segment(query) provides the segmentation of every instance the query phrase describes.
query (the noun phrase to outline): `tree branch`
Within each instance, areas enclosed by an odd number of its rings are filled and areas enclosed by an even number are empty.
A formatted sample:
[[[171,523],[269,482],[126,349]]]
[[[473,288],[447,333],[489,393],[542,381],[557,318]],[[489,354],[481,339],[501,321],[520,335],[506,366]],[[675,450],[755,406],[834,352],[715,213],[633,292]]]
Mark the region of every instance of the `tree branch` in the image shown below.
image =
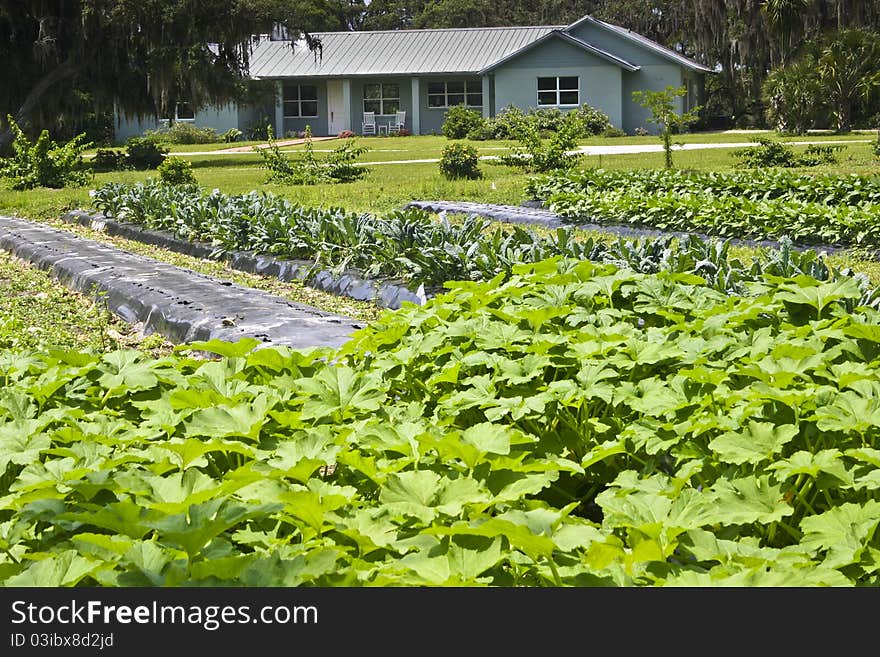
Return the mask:
[[[31,89],[13,118],[17,124],[22,125],[38,103],[41,97],[52,87],[63,80],[71,77],[79,71],[82,65],[71,56],[42,77]],[[4,149],[12,142],[13,136],[11,127],[7,127],[4,131],[0,132],[0,150]]]

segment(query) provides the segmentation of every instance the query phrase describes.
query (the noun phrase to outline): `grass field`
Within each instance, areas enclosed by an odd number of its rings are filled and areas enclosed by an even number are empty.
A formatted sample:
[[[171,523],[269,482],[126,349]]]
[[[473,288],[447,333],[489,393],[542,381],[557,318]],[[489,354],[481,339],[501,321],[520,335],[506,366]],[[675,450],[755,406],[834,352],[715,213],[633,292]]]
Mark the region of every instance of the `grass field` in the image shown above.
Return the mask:
[[[209,189],[217,188],[226,193],[235,194],[257,189],[271,192],[307,206],[342,207],[352,211],[381,213],[400,208],[411,200],[476,200],[493,203],[519,204],[527,199],[524,191],[525,175],[520,171],[485,160],[480,163],[483,179],[448,181],[441,176],[435,162],[412,162],[376,164],[380,162],[438,159],[447,139],[435,136],[362,138],[357,142],[371,149],[359,159],[370,169],[364,178],[355,182],[338,185],[290,186],[267,184],[261,157],[256,153],[185,156],[192,162],[198,183]],[[69,209],[89,206],[88,188],[55,190],[40,189],[16,193],[0,185],[0,213],[36,218],[55,217]],[[837,164],[803,170],[808,172],[873,173],[880,171],[880,162],[873,155],[867,134],[855,133],[842,138],[855,142],[844,146]],[[725,171],[737,168],[736,148],[717,148],[674,152],[674,163],[677,168]],[[581,165],[619,169],[658,168],[663,166],[663,152],[583,156]],[[700,133],[680,136],[683,143],[747,142],[754,135],[738,133]],[[91,188],[110,181],[135,182],[157,176],[154,171],[122,171],[96,174]],[[584,145],[612,145],[630,143],[660,144],[655,136],[583,140]],[[498,155],[511,146],[511,141],[472,142],[481,155]],[[838,140],[840,135],[810,135],[809,140]],[[175,151],[179,154],[198,152],[202,145],[193,145]],[[794,151],[803,151],[807,146],[793,146]],[[317,142],[316,147],[335,143]]]

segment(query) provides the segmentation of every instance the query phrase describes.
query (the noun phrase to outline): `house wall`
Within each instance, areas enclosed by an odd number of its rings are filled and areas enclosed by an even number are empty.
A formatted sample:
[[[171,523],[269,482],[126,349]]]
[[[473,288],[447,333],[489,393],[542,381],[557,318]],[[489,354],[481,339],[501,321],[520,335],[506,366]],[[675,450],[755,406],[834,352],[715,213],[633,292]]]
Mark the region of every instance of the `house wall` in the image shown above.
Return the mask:
[[[631,134],[638,127],[645,127],[652,133],[657,133],[657,126],[647,122],[647,118],[651,116],[651,112],[632,100],[632,91],[648,89],[660,91],[669,86],[678,87],[685,84],[685,74],[703,79],[704,74],[690,71],[662,55],[640,45],[621,35],[598,26],[586,22],[569,32],[570,34],[597,47],[612,53],[631,63],[642,67],[639,71],[631,72],[623,71],[623,122],[621,127]],[[684,108],[683,98],[676,98],[676,110],[681,113]]]
[[[613,126],[620,127],[624,119],[622,104],[622,68],[563,40],[553,39],[507,62],[494,71],[494,114],[498,113],[507,105],[512,103],[525,111],[537,107],[537,78],[549,76],[579,76],[580,104],[586,103],[608,115]]]
[[[682,69],[673,64],[658,66],[643,66],[638,72],[624,72],[624,84],[623,97],[628,100],[624,104],[624,112],[623,129],[630,133],[640,127],[646,128],[651,134],[657,134],[658,126],[648,122],[651,112],[631,99],[634,91],[647,89],[660,91],[668,86],[679,87],[684,84]],[[675,98],[675,108],[678,113],[683,112],[683,98]]]
[[[306,117],[296,118],[284,117],[282,129],[275,137],[282,138],[294,136],[304,131],[308,124],[313,136],[326,136],[328,132],[327,87],[326,80],[304,79],[292,78],[283,82],[287,84],[294,84],[313,85],[317,87],[318,117]],[[282,104],[284,98],[280,95],[275,99],[278,104]]]
[[[419,82],[420,128],[420,134],[442,134],[442,128],[448,108],[434,108],[428,107],[428,86],[430,82],[439,81],[451,82],[456,81],[462,81],[473,82],[482,87],[482,81],[480,77],[468,76],[432,76],[430,77],[420,77]],[[484,106],[492,101],[484,93],[483,102]],[[470,108],[478,112],[482,114],[482,108]]]
[[[195,119],[188,122],[200,128],[210,127],[220,134],[232,128],[242,129],[239,124],[239,110],[233,103],[217,108],[205,108],[195,113]],[[115,131],[115,140],[116,144],[122,144],[129,138],[143,135],[146,130],[157,130],[160,126],[160,121],[151,117],[140,119],[128,119],[122,116],[118,116]]]
[[[405,123],[406,129],[412,131],[412,93],[410,76],[383,76],[374,78],[355,78],[351,80],[351,107],[350,111],[351,129],[355,134],[361,135],[363,116],[364,84],[393,83],[400,85],[400,109],[407,112]],[[394,114],[388,115],[376,115],[377,125],[386,124],[395,118]]]
[[[270,124],[274,124],[274,108],[272,103],[260,105],[240,105],[238,108],[238,129],[242,131],[243,135],[242,139],[250,139],[250,131],[254,129],[261,129]]]

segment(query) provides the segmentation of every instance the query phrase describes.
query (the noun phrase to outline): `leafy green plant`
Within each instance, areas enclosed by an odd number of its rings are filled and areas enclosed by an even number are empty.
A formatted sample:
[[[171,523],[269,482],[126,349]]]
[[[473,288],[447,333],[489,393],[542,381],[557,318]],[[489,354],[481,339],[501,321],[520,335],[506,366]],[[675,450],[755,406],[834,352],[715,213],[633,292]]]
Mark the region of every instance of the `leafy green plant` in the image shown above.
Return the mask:
[[[704,286],[691,275],[638,274],[607,265],[558,258],[516,268],[509,278],[455,283],[431,302],[386,314],[338,350],[255,349],[260,341],[192,343],[159,360],[138,352],[7,352],[1,360],[0,509],[4,517],[0,566],[8,586],[516,586],[877,586],[878,462],[878,310],[857,306],[859,293],[851,280],[823,283],[803,277],[766,277],[746,296],[732,297]],[[191,350],[215,354],[217,359],[196,359]]]
[[[197,183],[191,162],[181,157],[175,156],[169,156],[158,166],[157,170],[161,182],[170,185],[192,185]]]
[[[771,71],[763,83],[762,93],[766,108],[766,116],[768,123],[782,133],[805,134],[807,130],[816,126],[820,118],[827,110],[827,101],[822,91],[823,85],[816,73],[815,57],[806,52],[800,59]]]
[[[528,172],[537,173],[569,168],[575,165],[580,159],[580,154],[572,152],[582,131],[577,113],[568,112],[559,128],[546,140],[542,139],[539,129],[533,122],[521,121],[514,130],[519,144],[508,153],[499,157],[499,162],[505,165],[520,168]]]
[[[480,112],[476,110],[470,109],[463,105],[456,105],[447,110],[441,129],[443,135],[449,139],[462,139],[466,137],[472,132],[478,132],[484,125],[484,120]]]
[[[676,109],[676,98],[685,96],[687,92],[686,87],[679,87],[667,86],[663,91],[648,90],[639,90],[632,93],[633,100],[651,112],[651,116],[647,118],[648,122],[657,125],[659,130],[659,136],[663,144],[666,168],[673,168],[672,147],[672,135],[682,132],[686,127],[699,120],[699,105],[686,112],[679,113]]]
[[[764,167],[792,167],[797,166],[798,160],[797,156],[792,148],[782,142],[759,136],[756,140],[758,145],[734,151],[734,156],[745,166],[753,168]]]
[[[297,157],[289,157],[279,149],[270,124],[268,129],[267,146],[252,148],[263,157],[264,167],[270,172],[266,182],[307,185],[348,182],[361,178],[369,172],[367,168],[356,164],[357,158],[369,150],[365,147],[357,146],[355,138],[348,139],[322,159],[315,155],[310,126],[307,125],[304,134],[305,142],[302,154]]]
[[[164,129],[147,131],[144,134],[145,137],[151,138],[158,142],[176,144],[201,144],[216,143],[222,140],[214,128],[208,127],[198,127],[191,123],[183,121],[177,121],[169,127]]]
[[[510,104],[501,109],[495,116],[488,119],[486,123],[490,128],[495,139],[515,139],[522,123],[529,121],[528,115],[515,105]]]
[[[82,152],[92,144],[85,142],[85,134],[78,135],[63,145],[59,145],[51,139],[47,130],[42,130],[35,142],[31,142],[12,117],[8,114],[7,121],[15,137],[12,145],[13,153],[11,157],[0,160],[0,178],[10,179],[13,190],[26,190],[38,187],[61,188],[68,186],[83,186],[91,180],[91,172],[83,167]]]
[[[843,205],[880,204],[880,177],[873,175],[845,174],[806,174],[777,169],[761,171],[742,170],[730,172],[713,172],[663,169],[609,170],[598,168],[582,168],[540,176],[530,177],[525,190],[535,199],[546,199],[558,192],[575,193],[610,190],[632,190],[635,194],[650,195],[657,193],[708,194],[715,196],[740,196],[751,200],[774,199],[825,204],[831,206]]]
[[[439,164],[439,168],[442,175],[449,180],[460,179],[477,179],[482,177],[482,173],[479,168],[479,158],[476,148],[467,144],[451,143],[443,147]]]
[[[237,128],[230,128],[221,134],[220,137],[221,140],[226,143],[231,143],[240,140],[244,133]]]
[[[798,154],[789,146],[781,142],[763,137],[756,138],[758,145],[734,151],[734,155],[743,165],[751,168],[772,167],[807,167],[835,163],[837,159],[836,153],[843,149],[843,145],[821,144],[808,145],[803,154]]]
[[[168,153],[168,148],[159,143],[154,137],[144,136],[146,137],[131,137],[126,142],[125,151],[126,153],[125,160],[128,167],[138,170],[156,169],[164,160]]]
[[[880,248],[880,233],[876,221],[877,209],[880,205],[880,180],[875,176],[807,176],[769,170],[749,171],[733,174],[663,171],[611,172],[599,169],[566,172],[534,179],[526,188],[549,209],[575,222],[640,225],[671,231],[696,231],[714,236],[759,239],[788,237],[802,244],[846,245],[868,248]]]
[[[783,247],[748,260],[731,257],[727,242],[696,238],[621,239],[614,243],[580,237],[575,229],[564,227],[543,235],[520,226],[503,227],[486,218],[470,216],[454,221],[446,216],[435,222],[427,212],[411,209],[382,216],[300,207],[267,193],[228,196],[216,190],[208,194],[196,187],[171,187],[149,182],[135,185],[106,184],[93,193],[95,207],[111,218],[173,233],[182,239],[212,242],[217,257],[229,251],[249,251],[312,261],[315,268],[354,269],[368,276],[389,277],[423,285],[429,293],[450,280],[488,280],[500,274],[509,276],[516,266],[556,256],[607,263],[644,273],[671,272],[699,275],[707,286],[728,293],[743,293],[748,283],[758,280],[765,274],[784,275],[805,274],[822,281],[853,277],[852,272],[834,270],[817,253],[793,251],[783,238]],[[872,289],[861,279],[866,304],[874,298]]]
[[[103,172],[115,171],[124,168],[126,163],[126,158],[125,153],[121,150],[117,149],[99,148],[95,154],[91,161],[91,166],[94,171]]]
[[[577,110],[578,120],[582,129],[582,136],[588,136],[601,134],[613,127],[607,114],[585,103]]]

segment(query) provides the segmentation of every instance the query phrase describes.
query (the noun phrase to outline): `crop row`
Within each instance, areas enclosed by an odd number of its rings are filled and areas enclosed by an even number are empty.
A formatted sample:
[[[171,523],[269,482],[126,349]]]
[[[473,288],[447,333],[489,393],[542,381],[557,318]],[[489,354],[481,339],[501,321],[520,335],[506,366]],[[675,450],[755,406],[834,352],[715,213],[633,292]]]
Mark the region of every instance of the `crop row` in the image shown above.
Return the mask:
[[[156,360],[141,353],[3,352],[0,358],[0,581],[9,586],[852,586],[877,586],[880,548],[880,311],[857,305],[861,292],[853,280],[767,279],[741,298],[711,289],[689,274],[640,274],[586,262],[553,260],[515,268],[508,281],[462,282],[425,304],[387,313],[339,350],[256,349],[256,341],[188,345],[225,356],[218,360],[192,359],[182,353]]]
[[[754,201],[776,199],[828,205],[880,204],[880,177],[856,174],[842,175],[827,174],[807,175],[778,170],[745,171],[724,173],[720,172],[704,172],[670,169],[627,170],[623,171],[588,168],[535,177],[529,180],[526,190],[534,199],[549,199],[560,193],[581,194],[616,190],[648,195],[659,194],[690,194],[738,197]]]
[[[671,231],[694,231],[723,238],[780,239],[785,237],[804,245],[852,246],[873,249],[880,248],[880,205],[835,206],[785,199],[755,200],[743,197],[671,192],[650,194],[630,189],[601,191],[594,190],[575,193],[560,192],[544,200],[545,208],[575,223],[622,224],[651,227]]]
[[[212,242],[218,252],[244,250],[313,262],[315,267],[357,270],[366,276],[396,278],[423,285],[432,292],[451,280],[487,281],[501,274],[509,276],[516,265],[558,257],[607,263],[644,273],[666,271],[699,275],[710,287],[728,292],[739,292],[747,282],[761,280],[765,274],[780,276],[808,275],[822,281],[852,276],[850,272],[834,270],[815,251],[794,252],[788,243],[748,262],[730,256],[728,243],[715,240],[665,238],[609,242],[578,236],[574,228],[563,227],[544,235],[520,226],[504,227],[475,214],[459,221],[435,220],[430,213],[414,209],[393,212],[381,217],[337,209],[304,208],[269,193],[226,195],[217,190],[207,193],[196,187],[175,187],[149,182],[135,185],[108,184],[92,193],[95,207],[109,217],[172,233],[181,239]]]

